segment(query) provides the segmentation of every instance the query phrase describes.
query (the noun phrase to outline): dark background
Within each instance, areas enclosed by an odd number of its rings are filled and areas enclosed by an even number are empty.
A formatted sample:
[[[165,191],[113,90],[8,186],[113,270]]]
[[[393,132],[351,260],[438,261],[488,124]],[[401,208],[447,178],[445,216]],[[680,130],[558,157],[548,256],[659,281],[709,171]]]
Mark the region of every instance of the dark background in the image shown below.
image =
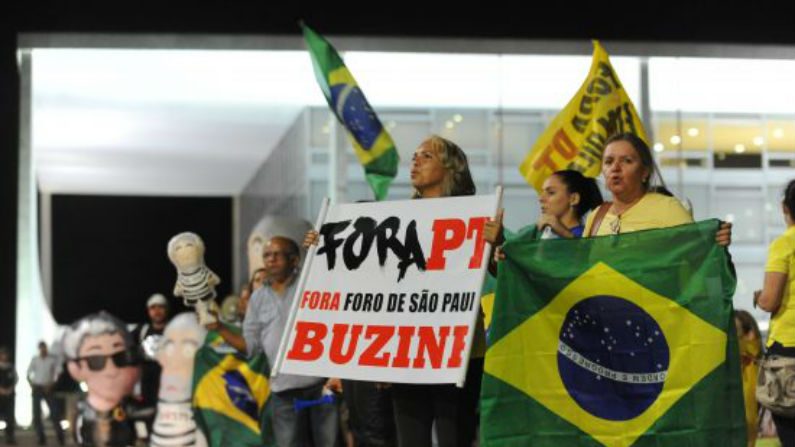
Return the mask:
[[[763,1],[737,3],[696,1],[686,2],[634,2],[631,10],[617,2],[595,1],[584,3],[561,1],[539,2],[478,2],[474,5],[444,4],[435,12],[427,2],[419,7],[406,3],[375,1],[362,5],[306,6],[303,11],[270,1],[245,2],[125,1],[109,1],[3,3],[0,7],[0,343],[14,345],[16,300],[16,238],[19,124],[19,81],[16,56],[18,32],[73,32],[195,34],[299,34],[297,20],[302,18],[319,32],[329,35],[357,35],[435,37],[474,37],[583,40],[594,38],[609,40],[717,43],[795,44],[795,3]],[[170,235],[183,229],[180,218],[227,205],[199,205],[200,199],[119,199],[96,197],[62,197],[53,201],[56,208],[71,202],[89,214],[56,212],[54,280],[66,281],[81,268],[91,268],[70,263],[68,255],[89,254],[103,270],[93,272],[98,284],[73,284],[73,290],[83,289],[84,300],[107,307],[104,295],[120,288],[136,288],[129,296],[148,296],[154,284],[107,280],[114,271],[108,253],[115,242],[113,231],[128,232],[121,238],[129,261],[134,268],[152,268],[151,273],[167,286],[176,277],[170,264],[165,264],[165,242]],[[56,317],[60,322],[80,312],[68,308],[75,295],[57,295],[55,307]],[[208,256],[226,256],[227,267],[231,257],[215,251],[216,243],[231,247],[229,218],[217,219],[226,221],[226,242],[208,241]],[[151,220],[141,219],[148,214],[134,210],[141,206],[153,213],[162,212],[163,227],[149,227]],[[172,206],[186,200],[198,200],[197,204]],[[111,213],[119,219],[112,224],[105,214]],[[167,213],[161,210],[174,208],[185,212]],[[162,256],[151,257],[153,248]],[[126,258],[113,255],[113,261]],[[113,284],[109,289],[99,284]],[[230,277],[219,271],[221,278]],[[124,202],[130,207],[120,209]]]
[[[205,242],[205,263],[223,280],[216,290],[220,301],[230,290],[232,250],[232,200],[227,198],[120,197],[113,196],[52,195],[52,230],[53,314],[58,324],[69,324],[87,314],[105,309],[128,323],[146,319],[145,302],[152,293],[159,292],[168,297],[173,311],[183,310],[181,299],[174,298],[172,294],[176,278],[176,269],[167,257],[167,244],[171,237],[184,231],[196,232]]]

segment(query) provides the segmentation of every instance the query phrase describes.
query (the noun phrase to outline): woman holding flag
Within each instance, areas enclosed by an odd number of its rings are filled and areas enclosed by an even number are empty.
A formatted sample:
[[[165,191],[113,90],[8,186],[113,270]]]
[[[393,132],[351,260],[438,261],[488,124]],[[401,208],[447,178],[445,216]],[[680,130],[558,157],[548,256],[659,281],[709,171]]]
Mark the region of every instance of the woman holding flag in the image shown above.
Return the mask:
[[[550,239],[557,238],[575,238],[582,237],[584,226],[584,219],[588,212],[603,203],[603,199],[595,180],[587,177],[578,171],[570,170],[561,170],[550,175],[544,182],[538,198],[542,213],[537,222],[520,229],[517,234],[508,238]],[[502,210],[495,219],[487,222],[484,232],[484,237],[486,241],[497,246],[501,245],[505,238],[504,230],[502,224]]]
[[[632,133],[622,133],[610,137],[606,143],[602,160],[602,174],[606,185],[613,197],[613,202],[606,202],[594,212],[589,215],[585,227],[584,234],[588,236],[612,235],[643,230],[670,227],[693,222],[693,217],[676,198],[655,192],[651,192],[652,184],[664,185],[648,146],[642,139]],[[727,247],[731,241],[731,223],[723,222],[716,236],[716,243]]]

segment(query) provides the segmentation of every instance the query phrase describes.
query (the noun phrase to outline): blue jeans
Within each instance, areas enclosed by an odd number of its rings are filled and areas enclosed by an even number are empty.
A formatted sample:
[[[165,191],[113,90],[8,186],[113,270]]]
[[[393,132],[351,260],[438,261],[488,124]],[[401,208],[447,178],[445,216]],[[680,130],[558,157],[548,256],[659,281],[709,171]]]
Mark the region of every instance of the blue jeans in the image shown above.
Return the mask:
[[[309,400],[321,399],[323,384],[310,387],[285,391],[271,394],[273,416],[272,420],[274,436],[278,447],[305,447],[311,445],[315,447],[334,447],[338,429],[338,414],[336,404],[320,404],[296,411],[294,404],[294,399]]]
[[[50,412],[50,418],[53,424],[59,445],[64,445],[64,433],[60,425],[61,415],[60,408],[51,391],[46,393],[44,387],[34,385],[32,388],[33,406],[33,424],[38,438],[39,444],[44,444],[46,441],[42,419],[41,403],[43,399],[46,402]]]

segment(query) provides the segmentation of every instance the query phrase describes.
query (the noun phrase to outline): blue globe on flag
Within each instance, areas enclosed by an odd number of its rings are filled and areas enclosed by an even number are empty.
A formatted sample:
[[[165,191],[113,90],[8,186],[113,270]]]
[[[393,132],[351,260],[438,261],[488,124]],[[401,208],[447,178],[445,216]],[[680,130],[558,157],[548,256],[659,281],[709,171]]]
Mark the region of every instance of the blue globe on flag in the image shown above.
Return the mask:
[[[331,94],[335,112],[340,120],[345,123],[346,127],[353,136],[362,149],[366,151],[370,150],[383,129],[382,125],[375,113],[367,101],[362,91],[358,86],[354,86],[347,84],[340,84],[331,86]]]
[[[557,358],[559,374],[566,389],[579,406],[593,416],[614,421],[624,421],[635,418],[652,405],[661,393],[669,367],[670,351],[661,327],[647,312],[629,300],[613,296],[593,296],[580,301],[569,309],[560,332]]]

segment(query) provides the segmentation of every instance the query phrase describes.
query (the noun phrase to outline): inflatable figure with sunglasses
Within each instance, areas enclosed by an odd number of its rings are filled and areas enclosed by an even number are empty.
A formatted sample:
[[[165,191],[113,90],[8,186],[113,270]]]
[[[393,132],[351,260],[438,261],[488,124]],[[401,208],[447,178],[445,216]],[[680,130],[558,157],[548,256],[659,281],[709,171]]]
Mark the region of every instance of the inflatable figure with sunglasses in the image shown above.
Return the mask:
[[[84,446],[130,446],[135,444],[137,437],[135,422],[152,414],[152,409],[138,408],[128,398],[140,376],[140,356],[136,349],[131,336],[123,322],[106,312],[102,311],[83,318],[72,325],[63,335],[63,346],[69,372],[76,381],[87,383],[87,395],[84,401],[80,403],[75,429],[78,444]]]

